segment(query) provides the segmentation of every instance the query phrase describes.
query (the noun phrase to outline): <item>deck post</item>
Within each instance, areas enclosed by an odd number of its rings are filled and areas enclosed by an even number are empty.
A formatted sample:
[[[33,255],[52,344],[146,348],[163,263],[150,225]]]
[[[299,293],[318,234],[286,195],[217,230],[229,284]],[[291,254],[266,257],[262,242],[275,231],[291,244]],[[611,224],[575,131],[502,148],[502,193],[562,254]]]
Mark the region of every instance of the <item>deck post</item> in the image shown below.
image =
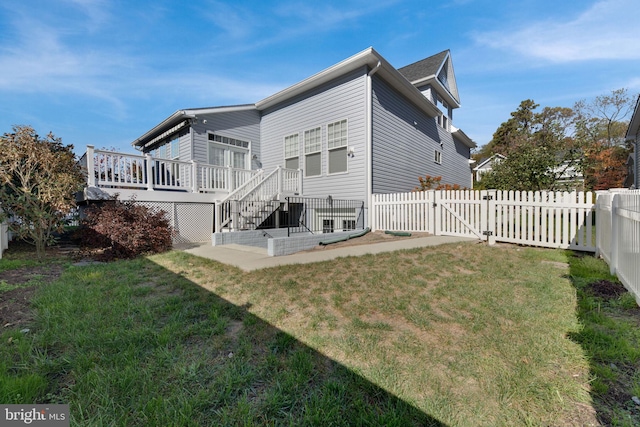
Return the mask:
[[[214,228],[213,232],[215,233],[221,231],[222,206],[222,202],[216,201],[214,205]]]
[[[146,176],[147,190],[150,191],[154,191],[153,185],[154,187],[153,164],[153,160],[150,154],[146,153],[148,154],[145,154],[146,160]]]
[[[298,175],[298,189],[297,193],[301,196],[303,195],[303,174],[301,169],[297,169]]]
[[[87,183],[89,187],[95,187],[95,180],[94,157],[94,145],[87,145],[86,159],[87,171]]]
[[[277,176],[278,176],[277,183],[277,193],[278,195],[282,194],[282,188],[283,174],[283,170],[281,166],[279,164],[277,167],[278,171]]]
[[[195,160],[191,160],[191,173],[192,189],[192,193],[197,193],[199,185],[198,180],[198,164]]]

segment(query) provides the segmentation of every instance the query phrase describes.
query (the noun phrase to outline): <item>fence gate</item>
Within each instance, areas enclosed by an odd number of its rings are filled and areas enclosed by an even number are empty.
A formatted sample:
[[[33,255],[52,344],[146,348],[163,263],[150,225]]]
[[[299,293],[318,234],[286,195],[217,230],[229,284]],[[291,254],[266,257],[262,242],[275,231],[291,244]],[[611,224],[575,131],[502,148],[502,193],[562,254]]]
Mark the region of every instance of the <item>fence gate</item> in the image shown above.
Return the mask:
[[[477,238],[489,243],[504,242],[544,247],[572,249],[595,252],[594,200],[592,193],[538,191],[534,192],[502,191],[493,190],[477,191],[462,190],[454,191],[432,191],[383,195],[373,195],[373,230],[390,229],[401,231],[422,231],[434,234]]]
[[[434,215],[435,219],[434,234],[467,237],[474,237],[483,240],[487,240],[491,233],[487,226],[488,222],[487,214],[492,210],[488,208],[488,203],[492,196],[486,191],[436,191],[434,194],[433,207],[435,211]]]

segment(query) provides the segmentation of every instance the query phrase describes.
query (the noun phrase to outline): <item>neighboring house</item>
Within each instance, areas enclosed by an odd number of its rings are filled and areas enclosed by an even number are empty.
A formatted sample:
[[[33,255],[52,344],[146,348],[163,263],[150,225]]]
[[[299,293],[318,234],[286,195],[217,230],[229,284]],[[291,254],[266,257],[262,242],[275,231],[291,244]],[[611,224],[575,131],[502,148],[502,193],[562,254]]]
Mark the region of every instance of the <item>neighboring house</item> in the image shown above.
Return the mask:
[[[556,176],[556,188],[560,190],[571,190],[583,187],[584,179],[583,175],[576,166],[575,162],[570,160],[566,160],[553,170],[553,172]],[[475,182],[480,182],[482,178],[482,175],[492,170],[494,166],[507,158],[506,156],[496,153],[488,158],[481,160],[477,166],[473,169]]]
[[[640,111],[640,96],[639,96],[633,113],[629,125],[625,138],[627,142],[631,142],[633,145],[632,159],[633,175],[633,183],[632,181],[633,188],[640,188]]]
[[[557,167],[553,171],[556,176],[556,185],[555,187],[557,191],[564,190],[568,191],[575,190],[584,190],[584,177],[575,160],[565,160]]]
[[[235,200],[281,199],[285,195],[363,201],[365,211],[370,207],[372,194],[412,191],[421,175],[442,176],[442,183],[472,187],[472,178],[469,167],[470,149],[476,145],[464,132],[452,124],[454,110],[461,106],[450,51],[445,51],[397,70],[371,47],[353,56],[254,104],[179,110],[134,141],[131,145],[153,160],[136,163],[134,180],[140,188],[192,191],[199,201],[225,203]],[[94,184],[107,192],[118,192],[126,196],[117,182],[100,180],[105,173],[94,171],[97,180]],[[276,190],[265,191],[264,179],[276,172],[281,177]],[[218,214],[216,231],[230,224]],[[159,196],[148,193],[136,196],[140,200]],[[174,191],[170,197],[187,200]],[[167,159],[162,164],[156,159]]]
[[[506,158],[505,156],[497,153],[485,159],[480,160],[477,166],[473,168],[474,178],[476,182],[480,182],[482,175],[492,170],[493,166],[497,164]]]

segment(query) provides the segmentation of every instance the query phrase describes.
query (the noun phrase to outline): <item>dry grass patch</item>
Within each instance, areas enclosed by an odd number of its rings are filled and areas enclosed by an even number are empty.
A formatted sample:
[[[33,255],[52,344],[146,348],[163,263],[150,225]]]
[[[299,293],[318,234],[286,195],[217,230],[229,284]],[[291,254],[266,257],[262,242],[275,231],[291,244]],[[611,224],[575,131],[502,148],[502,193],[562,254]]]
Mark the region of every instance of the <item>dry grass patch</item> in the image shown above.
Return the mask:
[[[252,313],[434,417],[450,425],[570,425],[573,419],[583,419],[584,404],[589,404],[588,363],[580,346],[566,337],[581,328],[575,316],[576,293],[559,264],[566,263],[566,252],[506,247],[491,248],[473,244],[453,244],[439,247],[347,258],[307,265],[285,266],[240,274],[211,263],[218,270],[214,282],[207,282],[205,287],[233,303],[250,302]],[[158,256],[153,259],[168,269],[180,268],[180,262],[172,256]],[[203,261],[203,276],[212,277]]]

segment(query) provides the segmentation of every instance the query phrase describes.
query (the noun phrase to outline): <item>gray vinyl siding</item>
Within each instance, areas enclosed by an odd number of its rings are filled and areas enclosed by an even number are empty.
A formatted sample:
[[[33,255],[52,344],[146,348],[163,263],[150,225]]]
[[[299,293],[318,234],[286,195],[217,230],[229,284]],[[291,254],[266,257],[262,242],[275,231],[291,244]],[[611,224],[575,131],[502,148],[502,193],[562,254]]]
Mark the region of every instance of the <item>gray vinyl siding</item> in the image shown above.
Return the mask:
[[[436,118],[428,116],[420,109],[408,101],[375,74],[372,84],[372,177],[373,193],[390,193],[411,191],[419,184],[418,177],[427,175],[442,176],[442,184],[457,184],[464,187],[471,187],[471,172],[468,161],[470,153],[468,148],[458,141],[454,142],[452,135],[437,124]],[[438,165],[434,160],[435,149],[442,152],[442,162]]]
[[[278,166],[285,166],[284,153],[284,137],[296,133],[300,135],[299,164],[302,168],[305,164],[304,149],[304,131],[321,126],[322,146],[321,176],[305,177],[303,181],[303,195],[310,197],[326,197],[330,195],[335,199],[366,200],[366,68],[362,68],[326,84],[287,102],[264,111],[261,124],[262,161],[266,172],[270,172]],[[347,118],[348,138],[347,146],[353,148],[355,156],[347,158],[347,173],[328,174],[327,125]]]
[[[191,160],[191,130],[187,128],[187,131],[181,133],[179,140],[179,160],[183,161],[187,161]]]
[[[241,140],[250,141],[250,156],[256,155],[258,160],[260,157],[261,149],[260,144],[260,113],[256,110],[243,110],[239,111],[216,113],[202,114],[198,116],[198,122],[192,125],[193,139],[193,160],[202,163],[208,163],[208,132],[212,132],[216,134]],[[258,165],[255,161],[251,161],[251,169],[257,169]]]

